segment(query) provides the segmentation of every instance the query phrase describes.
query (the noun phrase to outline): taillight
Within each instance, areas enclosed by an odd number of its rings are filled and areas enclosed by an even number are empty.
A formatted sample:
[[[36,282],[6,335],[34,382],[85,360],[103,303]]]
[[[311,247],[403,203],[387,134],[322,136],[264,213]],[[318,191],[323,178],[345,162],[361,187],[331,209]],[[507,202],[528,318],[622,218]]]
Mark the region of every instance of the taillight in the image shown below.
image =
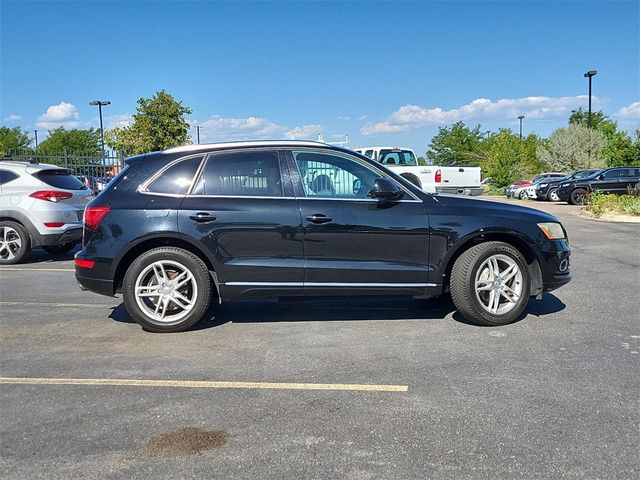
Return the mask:
[[[93,260],[75,259],[74,262],[77,267],[84,268],[89,268],[87,269],[93,268],[95,263]]]
[[[46,201],[54,202],[54,203],[65,199],[69,199],[73,197],[73,194],[69,192],[48,190],[43,190],[41,191],[36,191],[29,195],[30,197]]]
[[[89,206],[85,208],[84,217],[84,223],[89,229],[97,230],[101,221],[110,210],[110,206]]]
[[[441,170],[437,170],[435,173],[435,182],[437,183],[441,183],[442,181],[442,177]]]

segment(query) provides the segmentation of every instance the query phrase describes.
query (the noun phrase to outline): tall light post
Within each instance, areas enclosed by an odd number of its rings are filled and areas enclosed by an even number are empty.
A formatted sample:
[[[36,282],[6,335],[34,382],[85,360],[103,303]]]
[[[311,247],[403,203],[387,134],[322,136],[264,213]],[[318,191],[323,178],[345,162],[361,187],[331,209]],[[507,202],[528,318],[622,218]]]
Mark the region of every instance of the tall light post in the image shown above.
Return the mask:
[[[588,127],[591,128],[592,105],[592,77],[596,76],[598,72],[594,70],[590,70],[584,74],[584,78],[588,78],[589,85],[589,89],[588,112]]]
[[[198,125],[196,126],[197,134],[197,144],[200,144],[200,128],[202,128]]]
[[[520,139],[522,139],[523,133],[523,119],[526,117],[523,115],[521,115],[517,117],[519,120],[519,135]]]
[[[35,136],[35,146],[37,150],[38,147],[38,131],[36,130],[34,130]]]
[[[97,106],[99,107],[100,129],[101,143],[102,155],[104,159],[104,133],[103,128],[102,107],[105,106],[109,105],[112,103],[109,101],[104,101],[96,100],[90,102],[91,107],[92,106]]]

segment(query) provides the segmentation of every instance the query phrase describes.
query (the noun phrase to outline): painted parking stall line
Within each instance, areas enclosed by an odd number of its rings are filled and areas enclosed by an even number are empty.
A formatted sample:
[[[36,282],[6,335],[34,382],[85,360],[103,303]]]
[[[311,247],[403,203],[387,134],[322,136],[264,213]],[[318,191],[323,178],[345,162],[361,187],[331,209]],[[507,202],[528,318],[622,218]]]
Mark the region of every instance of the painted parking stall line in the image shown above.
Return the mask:
[[[252,382],[210,381],[168,380],[133,379],[85,378],[49,378],[27,377],[0,377],[0,384],[27,385],[60,385],[83,386],[107,386],[130,387],[160,387],[183,388],[226,389],[262,389],[285,390],[312,390],[368,392],[396,392],[401,393],[409,391],[407,385],[350,384],[296,383]]]
[[[9,301],[8,301],[0,301],[0,306],[30,306],[34,307],[57,308],[106,308],[113,307],[113,304],[102,304],[80,303],[60,303],[38,302]]]
[[[31,271],[48,272],[75,272],[75,269],[61,268],[27,268],[5,267],[0,268],[0,272],[5,271],[16,272],[14,271],[25,272]]]

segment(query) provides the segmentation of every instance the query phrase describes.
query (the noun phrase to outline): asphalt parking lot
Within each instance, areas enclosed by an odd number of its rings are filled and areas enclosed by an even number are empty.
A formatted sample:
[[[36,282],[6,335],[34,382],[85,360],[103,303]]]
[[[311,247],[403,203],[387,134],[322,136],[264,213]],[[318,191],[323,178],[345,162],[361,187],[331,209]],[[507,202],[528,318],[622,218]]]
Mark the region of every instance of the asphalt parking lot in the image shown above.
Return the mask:
[[[71,255],[54,258],[36,251],[27,265],[0,268],[0,334],[1,478],[75,478],[307,478],[637,478],[640,473],[640,224],[606,223],[577,216],[577,207],[529,202],[560,217],[568,231],[573,250],[573,282],[539,301],[530,301],[525,319],[507,327],[483,328],[465,324],[449,302],[379,299],[294,301],[226,304],[193,330],[178,334],[148,334],[130,320],[120,300],[79,291],[75,283]]]

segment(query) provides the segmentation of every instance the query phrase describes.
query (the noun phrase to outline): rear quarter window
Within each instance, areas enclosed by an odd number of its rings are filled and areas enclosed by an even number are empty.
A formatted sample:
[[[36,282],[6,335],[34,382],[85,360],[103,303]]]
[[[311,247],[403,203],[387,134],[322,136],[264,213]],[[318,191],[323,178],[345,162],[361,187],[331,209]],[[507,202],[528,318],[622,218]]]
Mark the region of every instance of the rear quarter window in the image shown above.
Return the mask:
[[[18,175],[12,172],[3,170],[0,170],[0,185],[3,185],[9,182],[18,178]]]
[[[169,167],[150,183],[146,189],[148,192],[159,193],[185,195],[189,189],[203,157],[199,156],[179,161]]]
[[[35,173],[32,175],[46,184],[53,187],[68,190],[83,190],[87,188],[81,181],[67,170],[63,169],[54,169],[50,170],[43,170]]]

